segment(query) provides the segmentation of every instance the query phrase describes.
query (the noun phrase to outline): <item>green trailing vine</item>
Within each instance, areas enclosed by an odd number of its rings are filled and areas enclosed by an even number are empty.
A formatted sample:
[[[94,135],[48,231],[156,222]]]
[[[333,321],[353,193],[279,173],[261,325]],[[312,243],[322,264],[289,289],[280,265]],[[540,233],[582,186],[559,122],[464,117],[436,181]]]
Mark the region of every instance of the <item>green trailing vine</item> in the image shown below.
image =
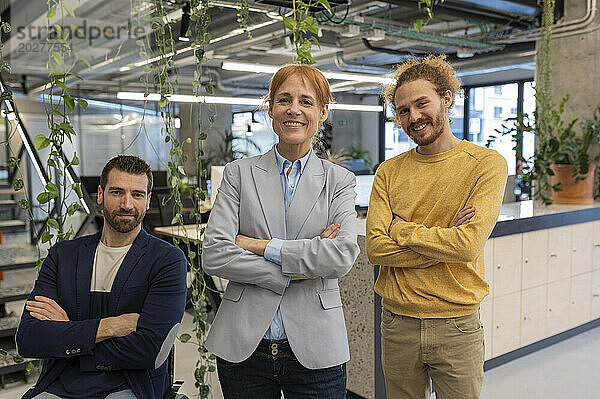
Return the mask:
[[[68,202],[71,195],[76,194],[78,200],[83,198],[81,183],[69,181],[67,168],[80,164],[76,151],[69,160],[64,152],[64,146],[67,140],[72,143],[76,133],[70,121],[69,116],[75,109],[77,103],[85,110],[87,103],[84,99],[77,98],[71,95],[65,82],[67,77],[76,75],[72,72],[77,63],[82,62],[91,68],[87,59],[81,54],[73,50],[63,31],[62,24],[51,23],[58,13],[63,21],[66,14],[75,19],[74,11],[61,0],[47,0],[48,9],[46,16],[48,23],[48,34],[47,39],[50,49],[46,66],[49,78],[43,97],[43,104],[47,117],[48,135],[38,134],[34,139],[34,145],[37,151],[49,147],[49,154],[46,166],[46,172],[49,178],[44,191],[37,196],[36,200],[41,206],[42,211],[48,215],[45,228],[41,237],[42,243],[49,243],[51,247],[55,242],[71,238],[75,234],[71,226],[65,231],[66,220],[68,216],[73,216],[81,207],[78,201]],[[65,59],[75,57],[71,63]],[[43,258],[38,261],[38,267],[43,262]],[[80,28],[73,26],[72,28],[81,32]]]
[[[248,38],[252,38],[250,31],[248,31],[249,11],[248,0],[238,0],[238,9],[236,17],[237,17],[237,21],[241,29],[246,33]]]
[[[292,0],[293,12],[291,16],[283,16],[283,20],[286,28],[292,32],[292,41],[294,54],[292,58],[294,63],[307,64],[314,64],[315,62],[311,54],[311,49],[314,44],[320,48],[320,45],[316,36],[318,35],[318,20],[310,14],[312,9],[321,6],[331,14],[331,8],[328,0],[320,0],[304,2],[303,0]]]
[[[151,72],[153,85],[160,95],[159,106],[164,125],[162,132],[165,138],[165,142],[170,144],[170,158],[167,163],[168,185],[170,189],[170,195],[165,202],[173,201],[173,217],[171,224],[183,227],[185,219],[190,219],[199,225],[202,214],[202,203],[208,196],[201,183],[206,171],[202,170],[201,160],[204,141],[207,136],[207,130],[203,130],[199,117],[198,124],[199,133],[195,144],[197,149],[194,153],[197,178],[196,182],[190,181],[183,166],[189,158],[183,146],[193,144],[190,138],[183,142],[179,138],[174,127],[174,105],[169,98],[177,90],[176,74],[171,73],[174,69],[173,57],[177,54],[171,22],[166,20],[167,11],[162,0],[152,0],[153,10],[140,18],[151,25],[154,42],[158,52],[158,60],[145,66],[141,80],[146,86],[146,95],[150,92],[149,84]],[[207,313],[204,308],[206,286],[200,260],[200,245],[186,238],[172,240],[174,244],[179,246],[183,245],[186,250],[189,269],[193,276],[190,300],[194,310],[193,335],[184,332],[179,338],[181,342],[197,345],[199,357],[195,366],[194,383],[199,398],[207,398],[210,393],[210,386],[207,379],[207,374],[216,370],[214,363],[215,357],[203,347],[208,330]],[[209,4],[208,0],[191,0],[190,5],[190,19],[194,26],[188,31],[196,62],[192,86],[195,95],[200,95],[203,88],[207,94],[213,94],[214,90],[211,84],[202,85],[202,68],[207,62],[205,47],[211,40],[211,35],[206,31],[211,20],[208,12]],[[143,1],[137,0],[132,5],[132,11],[139,22]],[[137,40],[140,56],[147,57],[149,45],[142,40]],[[183,197],[191,199],[193,206],[187,215],[183,204]],[[214,122],[215,107],[211,104],[209,122]]]
[[[427,20],[420,19],[416,20],[413,25],[416,31],[420,33],[423,27],[429,23],[434,17],[433,8],[435,3],[443,3],[445,0],[440,0],[436,2],[435,0],[418,0],[417,4],[419,9],[421,9],[425,12],[427,16]]]

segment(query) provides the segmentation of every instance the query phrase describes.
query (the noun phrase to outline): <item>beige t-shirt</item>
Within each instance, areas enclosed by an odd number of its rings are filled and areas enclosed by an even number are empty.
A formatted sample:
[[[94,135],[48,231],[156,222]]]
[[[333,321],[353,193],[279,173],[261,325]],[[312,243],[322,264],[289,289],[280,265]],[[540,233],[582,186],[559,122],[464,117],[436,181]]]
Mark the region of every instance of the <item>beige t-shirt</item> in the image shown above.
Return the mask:
[[[122,247],[108,247],[99,241],[95,254],[92,275],[90,292],[110,292],[115,278],[123,260],[131,247],[132,244]]]

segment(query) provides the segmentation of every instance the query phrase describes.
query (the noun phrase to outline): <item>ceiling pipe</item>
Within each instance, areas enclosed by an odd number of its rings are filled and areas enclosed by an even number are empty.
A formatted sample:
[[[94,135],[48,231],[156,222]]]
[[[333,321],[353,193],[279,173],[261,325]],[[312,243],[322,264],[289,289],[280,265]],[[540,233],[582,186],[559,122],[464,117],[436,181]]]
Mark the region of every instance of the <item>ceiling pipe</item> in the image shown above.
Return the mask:
[[[350,72],[361,72],[366,73],[381,74],[383,75],[389,73],[388,69],[374,67],[351,63],[343,59],[343,56],[341,52],[335,54],[334,60],[335,64],[340,70]]]
[[[476,21],[497,24],[512,24],[512,26],[524,29],[531,29],[533,23],[524,22],[520,19],[516,19],[511,15],[504,14],[475,8],[471,6],[469,7],[446,3],[435,4],[434,12],[439,15],[445,15]],[[391,4],[408,7],[417,7],[417,2],[409,0],[386,0]]]
[[[579,34],[592,32],[598,29],[600,25],[591,26],[595,19],[598,10],[597,7],[597,0],[587,0],[586,5],[586,12],[584,16],[575,20],[554,24],[553,29],[553,37],[560,38]],[[507,39],[495,41],[493,42],[503,44],[516,43],[520,43],[528,41],[534,41],[539,39],[540,32],[540,28],[537,28],[515,34],[512,39]]]

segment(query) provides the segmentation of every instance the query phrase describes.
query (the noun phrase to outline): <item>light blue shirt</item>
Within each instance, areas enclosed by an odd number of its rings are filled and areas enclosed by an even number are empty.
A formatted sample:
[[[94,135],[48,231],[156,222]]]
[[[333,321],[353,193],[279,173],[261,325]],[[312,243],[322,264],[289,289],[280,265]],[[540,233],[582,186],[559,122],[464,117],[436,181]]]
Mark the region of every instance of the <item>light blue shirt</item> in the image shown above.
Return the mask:
[[[280,173],[283,195],[285,214],[285,220],[287,221],[288,210],[291,203],[300,178],[306,166],[308,159],[311,155],[312,149],[303,157],[293,162],[289,161],[279,154],[275,146],[276,162]],[[269,328],[264,335],[264,339],[287,339],[279,306]],[[284,240],[277,238],[272,238],[266,246],[264,254],[264,258],[281,266],[281,253]],[[289,174],[286,172],[291,168]]]

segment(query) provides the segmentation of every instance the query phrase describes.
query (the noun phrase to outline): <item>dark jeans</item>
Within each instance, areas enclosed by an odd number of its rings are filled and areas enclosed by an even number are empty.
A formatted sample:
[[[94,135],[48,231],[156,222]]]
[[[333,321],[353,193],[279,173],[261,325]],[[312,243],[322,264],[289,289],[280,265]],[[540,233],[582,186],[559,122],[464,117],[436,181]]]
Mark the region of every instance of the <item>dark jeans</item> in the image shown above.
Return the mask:
[[[232,363],[217,357],[218,375],[223,393],[225,399],[280,399],[282,390],[286,399],[346,399],[346,365],[344,364],[328,368],[312,370],[301,365],[292,352],[288,342],[268,340],[263,339],[254,353],[246,360],[240,363]]]

